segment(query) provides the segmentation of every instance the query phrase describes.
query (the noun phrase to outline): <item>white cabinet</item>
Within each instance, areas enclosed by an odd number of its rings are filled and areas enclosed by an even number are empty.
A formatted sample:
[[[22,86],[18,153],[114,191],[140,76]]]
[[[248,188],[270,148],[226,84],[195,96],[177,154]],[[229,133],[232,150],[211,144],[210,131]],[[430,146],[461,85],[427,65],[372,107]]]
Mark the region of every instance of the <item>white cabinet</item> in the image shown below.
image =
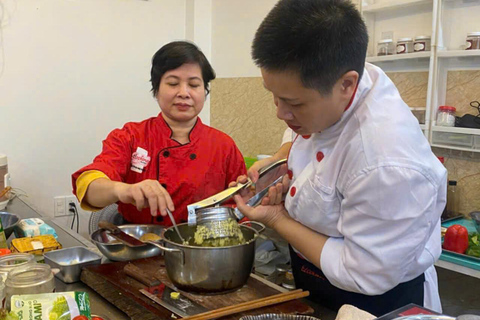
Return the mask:
[[[367,52],[367,61],[377,65],[387,72],[407,72],[428,71],[428,79],[427,94],[425,103],[426,111],[426,124],[421,126],[432,146],[465,151],[480,152],[480,129],[453,128],[436,126],[435,122],[438,106],[446,104],[447,86],[447,76],[450,71],[465,70],[480,70],[480,50],[465,50],[466,38],[468,32],[480,31],[480,0],[364,0],[361,4],[361,11],[369,31],[369,46]],[[407,37],[413,38],[421,35],[431,35],[431,51],[384,56],[376,56],[378,40],[393,37],[394,43],[400,38]],[[480,89],[476,100],[480,100]]]

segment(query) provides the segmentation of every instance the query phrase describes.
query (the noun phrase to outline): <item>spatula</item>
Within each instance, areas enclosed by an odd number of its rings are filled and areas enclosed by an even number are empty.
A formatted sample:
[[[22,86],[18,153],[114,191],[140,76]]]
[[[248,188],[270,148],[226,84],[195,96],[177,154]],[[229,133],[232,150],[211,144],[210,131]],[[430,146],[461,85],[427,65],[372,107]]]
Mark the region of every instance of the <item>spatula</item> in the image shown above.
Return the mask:
[[[100,221],[98,224],[99,228],[104,229],[109,231],[111,236],[112,236],[126,245],[130,247],[134,247],[143,246],[145,245],[145,243],[134,237],[124,232],[119,228],[115,225],[109,222],[105,221]]]

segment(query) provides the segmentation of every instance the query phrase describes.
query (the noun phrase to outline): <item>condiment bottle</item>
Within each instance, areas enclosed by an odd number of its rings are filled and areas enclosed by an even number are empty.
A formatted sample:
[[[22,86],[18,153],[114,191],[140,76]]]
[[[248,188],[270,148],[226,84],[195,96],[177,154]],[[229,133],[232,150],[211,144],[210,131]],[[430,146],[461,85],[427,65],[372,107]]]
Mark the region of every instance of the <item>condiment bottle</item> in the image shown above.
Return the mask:
[[[459,199],[457,190],[456,185],[457,187],[457,181],[452,180],[448,182],[447,195],[447,216],[449,217],[453,217],[458,215],[459,213]]]
[[[429,36],[416,36],[414,40],[414,50],[415,52],[430,51],[431,49],[431,37]]]
[[[53,274],[49,265],[36,263],[36,264],[31,265],[24,268],[15,269],[8,273],[7,279],[5,283],[5,305],[7,309],[10,309],[10,300],[13,295],[44,293],[51,293],[55,291],[55,282]]]
[[[443,126],[454,127],[455,125],[455,116],[456,108],[451,106],[440,106],[438,110],[436,124],[438,126]]]
[[[472,32],[467,34],[466,43],[466,50],[473,50],[480,49],[480,32]]]
[[[407,53],[411,53],[414,51],[413,40],[412,38],[402,38],[398,39],[396,47],[396,53],[399,54]]]
[[[8,248],[6,237],[3,226],[1,219],[0,220],[0,247],[1,249],[5,249]]]

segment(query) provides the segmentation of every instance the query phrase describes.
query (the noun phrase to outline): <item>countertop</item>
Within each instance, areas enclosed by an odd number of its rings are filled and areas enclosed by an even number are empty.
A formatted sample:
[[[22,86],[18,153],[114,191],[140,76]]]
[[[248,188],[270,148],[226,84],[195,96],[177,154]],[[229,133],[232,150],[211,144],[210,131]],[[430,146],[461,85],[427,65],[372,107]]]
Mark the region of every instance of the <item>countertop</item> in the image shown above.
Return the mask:
[[[45,216],[41,214],[32,206],[22,199],[16,197],[8,205],[6,211],[17,214],[21,219],[30,218],[40,218],[56,230],[59,241],[64,248],[78,246],[88,247],[94,251],[99,253],[95,245],[91,242],[73,231],[58,225],[54,221],[54,217]],[[95,292],[91,288],[80,282],[70,284],[66,284],[56,278],[56,292],[75,291],[83,291],[89,293],[92,313],[100,316],[107,320],[128,320],[128,316]],[[310,305],[314,310],[314,316],[321,318],[323,320],[333,320],[336,316],[336,312],[318,305],[307,299],[302,299],[302,301]],[[276,285],[264,279],[262,280],[272,286]],[[107,263],[110,261],[104,258],[101,263]],[[14,237],[13,233],[9,240]],[[280,290],[284,290],[282,287]]]

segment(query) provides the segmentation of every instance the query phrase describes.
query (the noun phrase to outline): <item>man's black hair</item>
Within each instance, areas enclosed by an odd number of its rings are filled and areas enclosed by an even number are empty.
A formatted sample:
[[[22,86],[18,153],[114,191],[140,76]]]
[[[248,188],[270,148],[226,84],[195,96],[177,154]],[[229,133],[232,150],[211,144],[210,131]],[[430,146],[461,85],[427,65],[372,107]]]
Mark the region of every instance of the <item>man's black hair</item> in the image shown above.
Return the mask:
[[[167,71],[175,69],[186,63],[195,63],[200,66],[205,89],[207,95],[209,92],[209,82],[217,77],[213,69],[205,56],[195,44],[184,41],[174,41],[176,42],[171,42],[165,45],[155,53],[152,59],[151,77],[152,91],[154,98],[157,95],[160,83],[162,77]]]
[[[329,94],[337,80],[347,72],[353,70],[357,72],[362,76],[365,63],[368,38],[366,26],[360,14],[353,4],[347,0],[280,0],[265,18],[256,32],[252,47],[252,56],[256,65],[269,71],[292,71],[298,73],[305,87],[315,89],[324,94]]]

